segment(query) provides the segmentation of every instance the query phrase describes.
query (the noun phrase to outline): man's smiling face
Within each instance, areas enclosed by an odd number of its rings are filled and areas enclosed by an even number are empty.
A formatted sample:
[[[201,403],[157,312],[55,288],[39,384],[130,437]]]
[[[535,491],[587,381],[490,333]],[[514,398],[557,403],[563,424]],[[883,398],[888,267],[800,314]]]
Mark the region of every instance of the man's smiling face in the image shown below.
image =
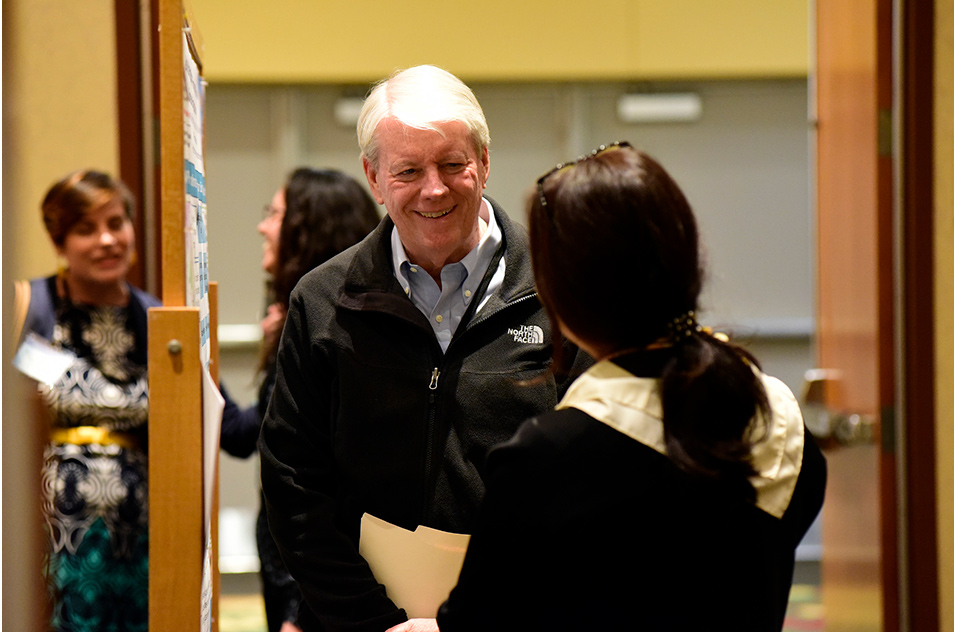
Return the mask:
[[[489,158],[487,150],[479,152],[466,126],[456,121],[435,124],[442,132],[408,127],[393,118],[386,118],[377,126],[378,156],[376,165],[362,160],[373,196],[385,209],[396,226],[403,245],[411,261],[422,266],[434,276],[443,265],[461,260],[477,244],[480,237],[478,215],[482,200],[482,192],[489,176]]]

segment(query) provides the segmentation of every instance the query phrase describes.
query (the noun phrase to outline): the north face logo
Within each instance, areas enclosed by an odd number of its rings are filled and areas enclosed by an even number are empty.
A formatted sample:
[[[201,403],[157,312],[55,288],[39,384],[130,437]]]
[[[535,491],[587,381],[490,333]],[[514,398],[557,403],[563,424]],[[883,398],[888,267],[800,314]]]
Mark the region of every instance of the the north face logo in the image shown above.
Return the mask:
[[[544,334],[542,328],[536,325],[523,325],[516,329],[512,328],[508,328],[508,334],[513,336],[515,342],[530,344],[542,344],[544,341]]]

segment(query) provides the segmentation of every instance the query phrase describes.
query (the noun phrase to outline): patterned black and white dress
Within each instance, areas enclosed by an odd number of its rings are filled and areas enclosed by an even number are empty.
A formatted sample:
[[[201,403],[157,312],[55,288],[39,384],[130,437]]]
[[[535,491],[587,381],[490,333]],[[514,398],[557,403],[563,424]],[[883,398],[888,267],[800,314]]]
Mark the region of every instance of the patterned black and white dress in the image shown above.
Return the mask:
[[[55,299],[56,320],[51,342],[56,347],[77,355],[70,368],[53,384],[39,387],[51,416],[51,441],[45,449],[43,472],[43,512],[49,535],[49,552],[45,571],[53,599],[52,630],[68,631],[146,631],[148,627],[148,551],[147,438],[148,394],[144,331],[138,332],[130,312],[142,306],[121,307],[81,305]]]

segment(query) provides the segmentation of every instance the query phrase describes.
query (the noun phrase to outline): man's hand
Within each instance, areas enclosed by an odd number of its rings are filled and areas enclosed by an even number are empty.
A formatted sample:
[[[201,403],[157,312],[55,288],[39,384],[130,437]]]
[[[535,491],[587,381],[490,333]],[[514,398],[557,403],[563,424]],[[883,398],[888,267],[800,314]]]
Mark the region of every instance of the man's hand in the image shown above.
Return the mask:
[[[286,310],[278,303],[273,303],[268,306],[266,315],[262,320],[260,324],[263,332],[264,341],[271,347],[278,339],[281,334],[286,315]]]
[[[279,632],[302,632],[301,628],[300,628],[293,623],[288,621],[282,623],[282,625]]]
[[[436,619],[412,619],[388,629],[386,632],[440,632]]]

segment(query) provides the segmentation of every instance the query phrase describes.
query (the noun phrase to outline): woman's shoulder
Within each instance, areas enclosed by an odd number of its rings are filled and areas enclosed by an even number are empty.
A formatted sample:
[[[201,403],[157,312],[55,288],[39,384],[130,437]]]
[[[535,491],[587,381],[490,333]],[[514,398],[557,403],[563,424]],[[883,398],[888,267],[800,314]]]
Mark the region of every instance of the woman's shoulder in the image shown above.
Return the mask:
[[[544,467],[556,464],[560,467],[562,462],[580,460],[585,454],[600,455],[625,455],[629,458],[636,458],[649,448],[577,408],[565,408],[544,413],[524,421],[511,439],[498,446],[488,458],[498,459],[510,455],[530,455]]]
[[[556,445],[565,445],[573,442],[583,434],[596,430],[602,424],[580,409],[570,408],[545,412],[527,420],[520,425],[518,430],[508,443],[521,444],[550,443]]]
[[[17,283],[29,286],[29,293],[28,297],[32,306],[43,307],[52,307],[56,289],[56,275],[33,278],[28,281],[21,281]]]
[[[52,338],[55,321],[56,308],[55,301],[55,275],[52,276],[35,278],[28,281],[17,281],[15,287],[15,298],[17,317],[19,321],[22,317],[22,321],[17,323],[17,339],[21,332],[32,332],[46,339]]]
[[[132,296],[145,308],[156,307],[162,306],[162,303],[160,299],[150,293],[135,286],[129,285]]]

